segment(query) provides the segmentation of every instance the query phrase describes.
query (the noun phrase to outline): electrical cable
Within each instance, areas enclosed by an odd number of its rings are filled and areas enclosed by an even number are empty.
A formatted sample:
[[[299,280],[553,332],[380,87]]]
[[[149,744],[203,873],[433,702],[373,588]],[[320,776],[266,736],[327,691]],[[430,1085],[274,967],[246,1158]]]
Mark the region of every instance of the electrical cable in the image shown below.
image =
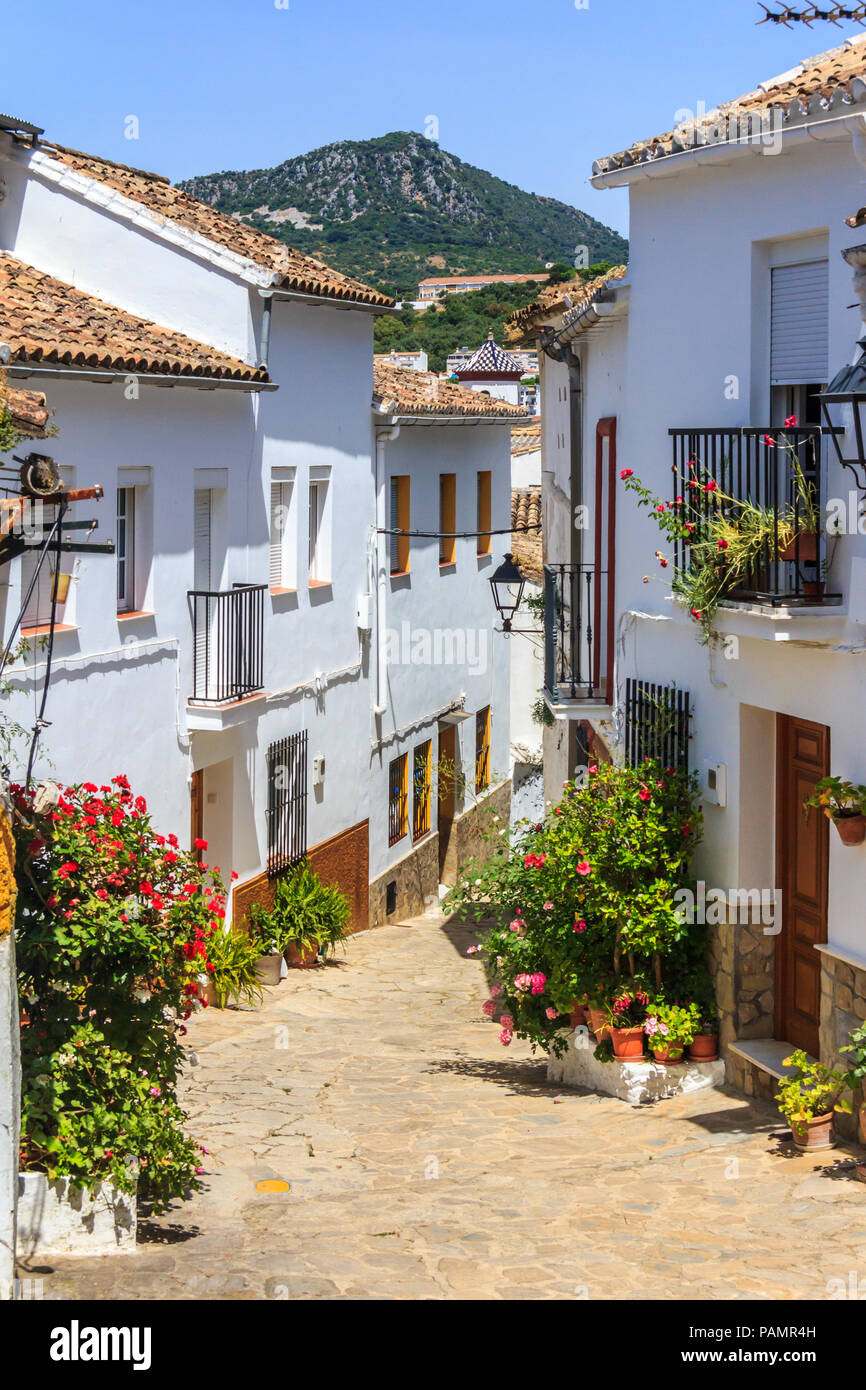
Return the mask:
[[[25,780],[25,790],[30,790],[33,767],[41,731],[46,723],[44,718],[50,682],[56,619],[59,577],[62,552],[62,533],[60,525],[68,507],[67,499],[61,498],[54,530],[55,542],[55,567],[51,598],[51,608],[46,658],[46,669],[40,706],[32,736]]]

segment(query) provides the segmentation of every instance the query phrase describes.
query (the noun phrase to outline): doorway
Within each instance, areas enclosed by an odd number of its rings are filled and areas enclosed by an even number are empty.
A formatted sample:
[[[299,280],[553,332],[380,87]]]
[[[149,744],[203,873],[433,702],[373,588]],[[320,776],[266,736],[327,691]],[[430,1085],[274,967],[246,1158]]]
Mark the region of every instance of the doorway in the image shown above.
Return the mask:
[[[829,822],[815,807],[804,815],[803,802],[812,794],[816,782],[830,773],[830,730],[826,726],[790,716],[777,715],[776,838],[777,885],[782,891],[782,928],[776,942],[775,1036],[817,1057],[819,1053],[820,991],[821,960],[814,946],[827,942]]]
[[[439,882],[443,884],[456,882],[455,866],[448,858],[455,813],[456,793],[454,770],[456,766],[456,728],[453,724],[439,727],[438,743],[437,818],[439,869]]]

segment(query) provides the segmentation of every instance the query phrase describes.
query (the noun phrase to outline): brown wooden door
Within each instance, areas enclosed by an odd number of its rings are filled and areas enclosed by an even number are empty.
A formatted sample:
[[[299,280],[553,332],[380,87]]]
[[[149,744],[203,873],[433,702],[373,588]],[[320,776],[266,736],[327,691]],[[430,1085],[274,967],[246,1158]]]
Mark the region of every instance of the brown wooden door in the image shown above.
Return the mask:
[[[454,769],[456,761],[456,731],[454,725],[440,727],[438,738],[437,816],[439,863],[439,883],[446,883],[447,861],[452,827],[455,811],[455,786]]]
[[[821,961],[814,945],[827,942],[827,921],[829,822],[816,808],[804,814],[803,803],[813,791],[816,781],[830,773],[830,731],[826,726],[780,714],[777,718],[777,785],[776,794],[777,848],[777,886],[782,890],[782,929],[776,944],[776,1036],[818,1056],[819,1044],[820,990]]]
[[[197,770],[192,773],[192,778],[190,786],[190,848],[193,848],[195,840],[203,838],[203,828],[204,808],[203,785],[204,775],[203,770]],[[197,857],[201,859],[200,851]]]

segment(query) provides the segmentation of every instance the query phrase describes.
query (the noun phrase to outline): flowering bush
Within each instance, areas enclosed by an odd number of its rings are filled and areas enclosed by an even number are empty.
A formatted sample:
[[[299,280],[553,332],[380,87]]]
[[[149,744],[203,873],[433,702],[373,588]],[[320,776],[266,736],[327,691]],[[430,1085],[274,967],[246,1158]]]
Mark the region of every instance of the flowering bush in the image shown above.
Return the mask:
[[[32,794],[12,786],[16,817],[16,874],[19,890],[15,931],[23,1025],[21,1165],[92,1188],[104,1180],[128,1192],[134,1185],[159,1208],[186,1189],[198,1187],[196,1145],[185,1136],[175,1090],[183,1057],[184,1022],[202,1001],[201,978],[211,973],[207,942],[225,917],[225,895],[219,873],[179,847],[177,838],[154,831],[144,798],[134,796],[125,777],[117,776],[110,786],[81,785],[64,788],[56,805],[37,811]]]
[[[562,800],[542,824],[524,826],[513,845],[505,845],[487,862],[470,868],[446,901],[446,910],[466,912],[494,925],[483,927],[489,974],[496,983],[491,1017],[501,1004],[512,1021],[501,1041],[510,1043],[513,1032],[546,1050],[563,1051],[562,1030],[576,1001],[610,1007],[618,997],[657,997],[690,998],[692,990],[708,988],[704,929],[679,920],[674,893],[688,880],[688,863],[701,835],[702,820],[695,778],[648,760],[637,769],[591,765],[585,784],[566,783]]]
[[[668,1050],[675,1053],[681,1053],[685,1047],[691,1044],[698,1032],[701,1019],[700,1007],[694,1003],[686,1005],[658,1003],[654,1006],[646,1020],[644,1027],[650,1049],[656,1054]]]

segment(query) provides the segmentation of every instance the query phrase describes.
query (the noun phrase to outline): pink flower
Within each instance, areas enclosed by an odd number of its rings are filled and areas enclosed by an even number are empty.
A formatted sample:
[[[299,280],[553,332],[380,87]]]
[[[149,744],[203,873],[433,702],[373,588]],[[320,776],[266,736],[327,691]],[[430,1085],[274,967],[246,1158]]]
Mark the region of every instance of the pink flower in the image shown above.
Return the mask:
[[[523,922],[518,918],[514,918],[509,924],[509,929],[514,933],[521,931],[523,927]]]
[[[495,1010],[495,1001],[492,999],[487,999],[482,1006],[482,1012],[486,1017],[491,1018],[493,1017]]]
[[[577,863],[576,870],[577,874],[584,877],[588,876],[592,871],[591,866],[586,860],[581,860]]]
[[[532,986],[531,993],[535,995],[543,993],[547,978],[543,973],[537,972],[532,974],[531,979]]]
[[[513,1032],[514,1026],[514,1022],[513,1017],[509,1014],[502,1014],[500,1020],[501,1024],[506,1031]]]
[[[544,902],[543,906],[543,910],[548,911],[553,910],[554,906],[553,902],[548,900]]]
[[[532,977],[528,974],[523,973],[517,976],[514,981],[514,986],[518,993],[529,993],[532,987]]]
[[[158,1086],[154,1086],[148,1089],[151,1096],[157,1097],[161,1095],[161,1088]]]
[[[545,1012],[546,1012],[546,1017],[551,1021],[558,1016],[558,1011],[552,1007],[548,1007]]]
[[[491,988],[491,995],[495,998],[502,994],[502,986],[498,984],[494,984]]]
[[[512,1038],[512,1032],[507,1029],[503,1028],[499,1035],[499,1042],[504,1046],[510,1045]]]
[[[581,919],[575,921],[573,929],[576,932],[581,933],[586,930],[586,924],[585,920]]]

